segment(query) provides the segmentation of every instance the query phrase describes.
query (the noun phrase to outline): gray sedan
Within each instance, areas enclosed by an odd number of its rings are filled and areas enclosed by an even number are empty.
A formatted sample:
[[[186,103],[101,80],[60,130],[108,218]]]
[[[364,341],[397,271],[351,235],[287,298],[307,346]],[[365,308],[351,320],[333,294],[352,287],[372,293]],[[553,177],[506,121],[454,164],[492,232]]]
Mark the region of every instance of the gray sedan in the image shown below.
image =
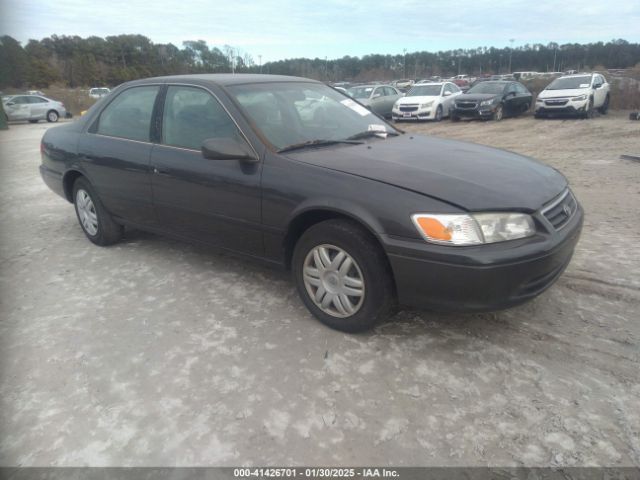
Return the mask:
[[[392,108],[396,101],[403,96],[396,88],[388,85],[363,85],[361,86],[353,87],[348,90],[348,94],[374,112],[386,118],[390,118],[392,114]]]
[[[36,123],[40,120],[46,120],[49,122],[57,122],[60,117],[65,117],[67,113],[66,109],[63,103],[38,95],[14,95],[2,100],[5,113],[8,121],[22,121],[26,120],[32,123]]]

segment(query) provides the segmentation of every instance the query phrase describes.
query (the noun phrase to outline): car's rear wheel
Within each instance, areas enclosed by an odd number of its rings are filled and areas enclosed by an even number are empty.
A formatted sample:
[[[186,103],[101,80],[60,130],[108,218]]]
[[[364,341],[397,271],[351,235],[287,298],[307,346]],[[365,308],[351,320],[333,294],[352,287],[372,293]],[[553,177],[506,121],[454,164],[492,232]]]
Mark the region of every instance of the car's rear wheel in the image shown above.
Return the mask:
[[[598,109],[600,114],[607,114],[609,106],[610,100],[610,98],[608,94],[607,95],[604,102],[602,106]]]
[[[292,263],[293,275],[299,293],[306,307],[321,321],[332,328],[348,332],[355,332],[367,330],[390,315],[395,302],[393,281],[384,252],[367,231],[352,221],[337,219],[322,222],[311,227],[301,236],[295,247]]]
[[[501,121],[503,118],[503,107],[502,105],[498,105],[495,110],[493,114],[492,119],[495,121]]]
[[[119,241],[122,237],[123,231],[123,227],[115,222],[111,216],[103,206],[90,183],[85,178],[81,177],[74,182],[73,194],[74,204],[78,220],[83,231],[89,240],[98,245],[103,246],[110,245]]]
[[[49,123],[55,123],[58,121],[59,117],[58,112],[57,112],[54,110],[49,110],[51,111],[47,112],[46,118]]]
[[[439,105],[436,110],[435,114],[434,119],[436,122],[440,122],[442,120],[443,116],[443,110],[442,105]]]

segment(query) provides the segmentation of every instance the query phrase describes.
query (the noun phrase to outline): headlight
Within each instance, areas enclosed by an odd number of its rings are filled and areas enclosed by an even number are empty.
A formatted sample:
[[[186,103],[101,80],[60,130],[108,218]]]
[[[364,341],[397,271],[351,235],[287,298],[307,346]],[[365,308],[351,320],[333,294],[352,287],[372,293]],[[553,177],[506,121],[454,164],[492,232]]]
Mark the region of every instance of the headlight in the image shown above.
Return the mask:
[[[583,94],[584,95],[577,96],[572,98],[571,100],[576,102],[585,101],[587,99],[587,95]]]
[[[419,105],[419,109],[420,107],[421,109],[431,107],[433,105],[433,101],[430,101]]]
[[[426,241],[437,244],[461,246],[475,245],[492,243],[528,237],[535,233],[535,227],[532,217],[527,214],[503,212],[505,213],[450,214],[414,214],[411,218],[418,231]]]
[[[543,103],[544,101],[544,99],[540,98],[536,98],[536,103]]]
[[[480,106],[489,106],[493,104],[495,100],[495,98],[490,99],[486,100],[480,102]]]

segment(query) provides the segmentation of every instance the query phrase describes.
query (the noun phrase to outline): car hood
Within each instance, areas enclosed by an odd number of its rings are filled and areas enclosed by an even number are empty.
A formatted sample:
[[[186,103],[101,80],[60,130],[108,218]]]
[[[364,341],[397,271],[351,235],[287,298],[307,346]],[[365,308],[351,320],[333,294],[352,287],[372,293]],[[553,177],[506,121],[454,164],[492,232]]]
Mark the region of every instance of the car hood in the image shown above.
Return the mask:
[[[436,95],[432,96],[407,96],[399,98],[396,103],[400,105],[407,104],[421,103],[428,102],[438,99],[440,95]]]
[[[489,211],[512,210],[533,212],[563,191],[567,184],[565,177],[555,170],[532,159],[515,153],[470,143],[417,135],[410,136],[407,134],[385,140],[373,140],[362,145],[314,149],[288,153],[288,157],[306,163],[379,181],[441,200],[469,211]]]
[[[458,96],[455,100],[466,101],[481,101],[491,99],[498,97],[498,94],[484,94],[476,93],[478,94],[470,93],[466,93]]]
[[[550,90],[543,90],[537,97],[542,99],[546,98],[563,97],[572,97],[581,95],[589,93],[589,88],[581,88],[577,89],[572,89]]]

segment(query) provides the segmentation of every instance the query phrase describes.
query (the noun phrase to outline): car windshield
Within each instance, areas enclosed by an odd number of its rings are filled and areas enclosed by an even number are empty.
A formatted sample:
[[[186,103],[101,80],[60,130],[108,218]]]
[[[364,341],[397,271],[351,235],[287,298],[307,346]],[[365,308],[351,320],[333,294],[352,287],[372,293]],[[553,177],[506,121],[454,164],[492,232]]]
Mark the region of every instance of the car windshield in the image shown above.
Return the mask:
[[[505,83],[483,82],[474,86],[467,91],[468,94],[499,94],[503,92],[505,87]]]
[[[576,89],[583,88],[588,88],[591,84],[591,76],[580,76],[578,77],[571,77],[559,78],[553,81],[546,89],[549,90]]]
[[[405,96],[439,96],[441,89],[441,85],[418,85],[420,86],[414,86]]]
[[[263,83],[228,86],[228,90],[241,106],[262,135],[277,149],[281,149],[308,142],[315,142],[316,146],[322,142],[341,141],[351,138],[365,138],[369,136],[385,137],[389,134],[397,135],[398,131],[360,104],[327,86],[322,84],[299,82],[285,82],[281,83]]]
[[[359,99],[364,99],[369,98],[374,88],[375,87],[368,86],[370,87],[355,87],[348,89],[348,92],[351,97]]]

